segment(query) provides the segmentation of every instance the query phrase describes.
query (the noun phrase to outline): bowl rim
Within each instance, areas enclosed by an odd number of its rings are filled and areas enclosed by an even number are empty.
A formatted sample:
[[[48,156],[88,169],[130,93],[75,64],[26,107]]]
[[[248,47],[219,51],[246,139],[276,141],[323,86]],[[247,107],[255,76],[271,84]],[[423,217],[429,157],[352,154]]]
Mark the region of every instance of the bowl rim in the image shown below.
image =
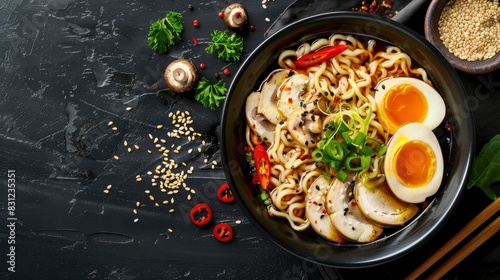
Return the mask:
[[[429,5],[425,14],[424,25],[424,37],[435,46],[455,69],[468,74],[485,74],[500,69],[500,52],[498,52],[492,57],[488,59],[479,61],[468,61],[460,58],[451,53],[441,40],[439,35],[438,24],[443,8],[449,0],[432,0]]]
[[[376,255],[367,256],[354,262],[335,259],[319,259],[313,258],[309,255],[304,255],[303,251],[295,248],[291,248],[277,237],[272,235],[265,226],[258,221],[242,201],[242,196],[239,192],[232,177],[234,166],[228,166],[228,152],[225,148],[232,139],[227,139],[224,133],[227,129],[228,117],[230,113],[230,102],[234,95],[234,89],[248,66],[261,50],[266,48],[272,42],[299,27],[305,25],[318,24],[326,20],[338,20],[355,19],[373,22],[382,26],[398,29],[427,47],[434,57],[441,62],[457,86],[461,89],[459,93],[465,101],[465,90],[458,75],[445,58],[434,46],[419,34],[403,24],[378,16],[356,12],[327,12],[302,19],[288,25],[265,39],[245,60],[235,75],[229,88],[223,108],[221,120],[221,130],[223,134],[221,138],[221,157],[226,178],[236,198],[237,203],[255,227],[274,243],[286,251],[303,259],[322,265],[347,268],[360,267],[369,267],[389,262],[412,252],[437,233],[455,209],[463,193],[467,177],[470,171],[473,151],[475,145],[474,130],[471,114],[465,118],[466,129],[470,132],[469,139],[460,139],[463,145],[462,149],[468,152],[460,157],[462,164],[459,173],[455,174],[460,186],[457,192],[453,194],[447,194],[451,203],[447,205],[439,204],[446,214],[437,217],[438,222],[427,227],[424,233],[416,237],[412,243],[408,244],[403,241],[395,246],[391,252],[384,256]],[[350,246],[341,246],[345,248],[359,248],[371,245],[357,244]],[[468,107],[468,103],[463,105]]]

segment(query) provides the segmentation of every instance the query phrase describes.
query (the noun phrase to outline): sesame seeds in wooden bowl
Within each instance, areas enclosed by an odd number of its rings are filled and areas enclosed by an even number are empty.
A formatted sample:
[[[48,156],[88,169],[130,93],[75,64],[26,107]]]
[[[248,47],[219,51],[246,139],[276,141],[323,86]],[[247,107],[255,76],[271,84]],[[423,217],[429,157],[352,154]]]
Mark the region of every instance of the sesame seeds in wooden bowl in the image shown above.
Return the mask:
[[[426,39],[439,49],[454,68],[462,72],[470,74],[482,74],[494,71],[500,68],[500,8],[498,0],[432,0],[428,8],[424,24],[424,30]]]

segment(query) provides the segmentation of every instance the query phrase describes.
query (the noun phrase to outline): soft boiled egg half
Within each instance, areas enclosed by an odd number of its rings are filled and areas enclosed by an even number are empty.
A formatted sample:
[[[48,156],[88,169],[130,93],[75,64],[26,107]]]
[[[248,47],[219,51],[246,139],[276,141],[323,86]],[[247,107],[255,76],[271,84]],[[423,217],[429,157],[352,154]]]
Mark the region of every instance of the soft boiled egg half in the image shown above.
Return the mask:
[[[384,164],[385,174],[387,183],[395,196],[404,201],[410,203],[419,203],[424,202],[426,198],[435,194],[438,190],[442,181],[444,169],[444,164],[442,152],[438,141],[432,130],[426,125],[419,123],[410,123],[403,126],[394,134],[389,143]]]
[[[402,77],[385,79],[376,86],[375,100],[379,114],[379,119],[386,130],[392,135],[402,126],[406,124],[415,122],[422,123],[433,129],[437,127],[444,119],[446,110],[444,101],[440,94],[430,85],[423,81],[416,78]]]

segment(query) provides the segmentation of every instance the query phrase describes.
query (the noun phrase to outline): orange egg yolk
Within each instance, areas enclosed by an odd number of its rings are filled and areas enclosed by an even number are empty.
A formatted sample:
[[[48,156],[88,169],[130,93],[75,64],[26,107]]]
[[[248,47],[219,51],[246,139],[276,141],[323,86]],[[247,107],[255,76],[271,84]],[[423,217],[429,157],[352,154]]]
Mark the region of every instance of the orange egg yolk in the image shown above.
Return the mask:
[[[389,127],[388,130],[392,134],[403,125],[408,123],[415,122],[422,123],[427,116],[428,106],[427,100],[421,91],[411,84],[400,84],[388,89],[383,99],[383,118]]]
[[[411,188],[417,188],[426,185],[432,178],[436,168],[436,161],[434,152],[428,144],[420,140],[412,140],[402,145],[395,154],[394,162],[398,180],[404,185]]]

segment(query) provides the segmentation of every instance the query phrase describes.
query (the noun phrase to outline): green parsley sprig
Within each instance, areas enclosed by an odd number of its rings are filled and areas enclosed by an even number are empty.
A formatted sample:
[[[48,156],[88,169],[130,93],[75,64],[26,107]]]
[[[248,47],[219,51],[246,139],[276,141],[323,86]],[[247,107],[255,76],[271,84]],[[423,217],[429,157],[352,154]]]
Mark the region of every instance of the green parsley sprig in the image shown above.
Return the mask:
[[[212,84],[206,77],[202,77],[199,81],[195,89],[195,93],[194,98],[201,103],[206,107],[211,109],[215,109],[221,105],[221,101],[225,99],[225,94],[227,91],[226,85],[223,80],[219,80],[216,84]]]
[[[218,58],[225,60],[227,62],[234,62],[239,60],[243,51],[243,38],[239,36],[234,33],[230,35],[227,30],[223,31],[214,30],[211,35],[212,41],[206,49],[206,52],[211,54],[218,50]]]
[[[183,18],[181,14],[176,12],[168,12],[165,17],[156,21],[151,24],[150,29],[148,36],[149,46],[151,48],[159,54],[163,54],[167,52],[168,48],[174,45],[174,39],[176,38],[180,40],[183,28],[182,21]]]

